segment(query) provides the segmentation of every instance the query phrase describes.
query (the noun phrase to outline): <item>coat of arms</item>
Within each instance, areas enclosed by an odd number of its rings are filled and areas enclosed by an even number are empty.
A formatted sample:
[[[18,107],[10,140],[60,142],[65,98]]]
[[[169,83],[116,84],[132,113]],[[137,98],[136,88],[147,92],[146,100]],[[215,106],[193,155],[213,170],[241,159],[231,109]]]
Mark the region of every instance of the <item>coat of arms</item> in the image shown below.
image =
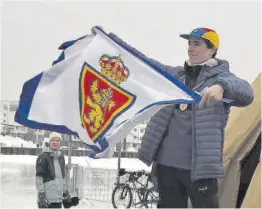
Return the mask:
[[[121,87],[120,86],[121,83],[127,81],[130,73],[128,69],[124,64],[122,60],[120,55],[116,56],[102,55],[99,60],[99,64],[101,68],[101,73],[97,71],[90,66],[86,63],[84,64],[81,75],[80,82],[80,89],[81,118],[83,127],[87,130],[89,137],[94,141],[100,137],[111,125],[118,115],[127,110],[134,102],[136,97],[132,94]]]

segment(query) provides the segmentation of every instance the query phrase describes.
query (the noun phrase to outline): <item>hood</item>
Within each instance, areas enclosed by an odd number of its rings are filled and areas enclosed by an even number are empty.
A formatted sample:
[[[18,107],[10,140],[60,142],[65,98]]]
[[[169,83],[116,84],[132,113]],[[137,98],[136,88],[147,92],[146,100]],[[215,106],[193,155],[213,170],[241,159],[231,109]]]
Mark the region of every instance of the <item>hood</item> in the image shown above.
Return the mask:
[[[205,80],[209,78],[214,77],[221,73],[225,72],[229,72],[229,65],[228,61],[224,60],[215,59],[217,60],[217,65],[216,65],[212,67],[206,65],[202,66],[204,67],[200,70],[203,71],[202,78],[201,80]]]
[[[200,64],[193,64],[189,62],[191,61],[187,60],[186,62],[188,66],[200,65],[203,66],[205,65],[209,67],[213,67],[217,65],[218,65],[218,60],[213,58],[211,58],[206,61]]]
[[[42,148],[42,153],[46,152],[47,153],[52,153],[52,151],[49,147],[45,146]]]

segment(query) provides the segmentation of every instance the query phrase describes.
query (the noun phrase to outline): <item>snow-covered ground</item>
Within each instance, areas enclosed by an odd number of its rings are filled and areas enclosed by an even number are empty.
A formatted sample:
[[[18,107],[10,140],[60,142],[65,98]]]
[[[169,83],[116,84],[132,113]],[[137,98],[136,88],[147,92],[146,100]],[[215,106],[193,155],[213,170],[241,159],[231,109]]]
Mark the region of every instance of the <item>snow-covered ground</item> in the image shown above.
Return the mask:
[[[70,174],[71,178],[77,176],[78,183],[73,183],[72,192],[71,190],[72,196],[76,192],[75,188],[79,189],[78,193],[82,199],[77,208],[112,208],[111,199],[111,193],[116,180],[117,158],[105,159],[93,159],[86,157],[72,157],[72,163],[73,167]],[[35,170],[35,164],[37,156],[21,155],[0,155],[1,177],[1,209],[21,208],[36,208]],[[151,169],[137,159],[121,158],[121,167],[131,170],[145,170],[149,171]],[[74,169],[79,165],[81,169]],[[66,163],[68,159],[66,155]]]
[[[72,168],[70,173],[71,183],[71,195],[75,195],[77,192],[81,199],[80,204],[75,208],[112,208],[111,199],[112,190],[116,181],[117,174],[118,160],[117,158],[105,159],[94,159],[87,157],[73,157],[71,158]],[[35,187],[35,163],[38,156],[24,155],[0,155],[0,160],[1,194],[0,209],[16,209],[37,208],[36,201],[36,197],[37,193]],[[1,136],[0,139],[1,146],[21,147],[21,143],[23,147],[37,147],[34,143],[26,141],[17,137],[5,136]],[[149,171],[152,169],[137,159],[131,158],[121,158],[121,167],[130,170],[144,170]],[[66,163],[68,163],[68,157],[65,156]]]

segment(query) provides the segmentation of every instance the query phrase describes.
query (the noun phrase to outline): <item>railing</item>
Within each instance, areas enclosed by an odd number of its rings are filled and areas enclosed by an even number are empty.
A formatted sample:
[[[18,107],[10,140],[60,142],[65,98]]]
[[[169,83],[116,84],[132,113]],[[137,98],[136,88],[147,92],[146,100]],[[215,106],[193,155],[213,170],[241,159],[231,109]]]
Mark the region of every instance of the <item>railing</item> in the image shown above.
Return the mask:
[[[96,200],[100,201],[111,202],[111,197],[112,191],[114,187],[114,183],[116,182],[117,175],[117,171],[115,170],[103,169],[93,169],[89,167],[88,168],[84,168],[80,166],[73,164],[71,167],[69,187],[70,189],[70,194],[73,196],[79,196],[80,198],[84,198],[90,200]]]
[[[93,200],[101,202],[106,202],[111,204],[111,198],[113,190],[116,185],[115,184],[117,180],[117,170],[101,169],[84,168],[80,166],[76,165],[72,165],[70,175],[70,180],[69,184],[71,196],[78,196],[82,200],[87,200],[91,201]],[[120,177],[120,182],[125,182],[127,179],[127,175]],[[133,190],[133,201],[136,202],[138,197]],[[145,184],[147,177],[141,177],[140,182]],[[149,205],[149,207],[154,207],[153,205]]]

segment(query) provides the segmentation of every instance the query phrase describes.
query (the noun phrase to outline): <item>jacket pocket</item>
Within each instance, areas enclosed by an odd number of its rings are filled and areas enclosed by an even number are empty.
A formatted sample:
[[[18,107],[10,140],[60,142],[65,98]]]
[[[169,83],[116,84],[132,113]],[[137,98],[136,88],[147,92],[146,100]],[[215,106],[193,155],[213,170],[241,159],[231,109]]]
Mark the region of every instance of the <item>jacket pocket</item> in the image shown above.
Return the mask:
[[[208,179],[203,179],[197,180],[193,182],[192,182],[190,190],[191,190],[192,194],[192,195],[197,196],[207,197],[210,196],[217,194],[218,190],[218,184],[217,179],[213,178],[206,178]]]

